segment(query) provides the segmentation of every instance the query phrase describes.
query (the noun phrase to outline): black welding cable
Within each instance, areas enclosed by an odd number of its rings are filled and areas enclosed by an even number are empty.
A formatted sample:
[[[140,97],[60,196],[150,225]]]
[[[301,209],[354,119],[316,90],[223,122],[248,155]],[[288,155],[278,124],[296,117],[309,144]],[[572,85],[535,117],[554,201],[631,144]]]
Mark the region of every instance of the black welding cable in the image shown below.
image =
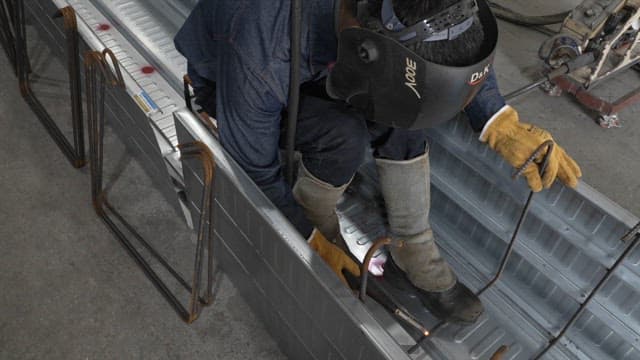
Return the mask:
[[[288,108],[286,154],[286,178],[290,185],[293,185],[294,171],[295,137],[299,107],[300,85],[301,42],[302,20],[302,0],[291,0],[291,19],[290,38],[291,42],[290,53],[290,78]]]
[[[562,23],[571,12],[572,11],[568,11],[555,14],[534,16],[519,13],[511,9],[496,3],[493,1],[487,1],[496,17],[505,21],[524,26],[535,26],[550,25],[560,23]]]

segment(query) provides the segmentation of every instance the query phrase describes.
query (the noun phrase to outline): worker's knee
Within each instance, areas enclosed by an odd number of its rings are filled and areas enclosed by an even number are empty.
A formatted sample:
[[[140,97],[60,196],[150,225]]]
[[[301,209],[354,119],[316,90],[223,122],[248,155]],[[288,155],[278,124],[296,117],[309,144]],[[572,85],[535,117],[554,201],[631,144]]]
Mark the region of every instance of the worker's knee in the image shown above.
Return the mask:
[[[415,130],[392,128],[371,124],[370,129],[374,146],[374,157],[379,158],[400,161],[412,159],[425,153],[427,149],[427,134],[425,129]]]
[[[330,130],[330,135],[325,140],[325,152],[331,156],[337,161],[353,163],[356,168],[361,164],[364,158],[365,150],[369,143],[369,136],[365,122],[359,118],[345,118],[337,120]]]
[[[311,151],[303,152],[303,161],[308,170],[316,177],[335,186],[343,185],[351,179],[364,160],[366,150],[369,144],[369,137],[365,121],[360,117],[333,111],[329,111],[324,122],[319,126],[324,130],[318,133],[313,145],[306,149]]]

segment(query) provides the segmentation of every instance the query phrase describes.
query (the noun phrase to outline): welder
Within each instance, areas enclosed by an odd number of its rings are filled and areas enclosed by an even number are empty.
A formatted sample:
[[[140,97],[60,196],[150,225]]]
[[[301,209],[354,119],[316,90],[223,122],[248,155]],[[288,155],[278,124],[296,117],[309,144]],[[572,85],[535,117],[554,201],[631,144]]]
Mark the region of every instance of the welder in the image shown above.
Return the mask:
[[[202,0],[196,6],[175,38],[176,48],[188,59],[188,72],[201,110],[217,119],[220,143],[269,198],[297,228],[340,278],[344,269],[358,275],[358,267],[345,252],[335,207],[364,160],[366,151],[372,148],[388,218],[390,236],[405,243],[402,248],[391,248],[391,261],[402,271],[416,288],[425,307],[443,321],[472,324],[484,310],[481,302],[456,276],[439,252],[429,221],[430,195],[429,159],[426,129],[450,120],[464,110],[479,138],[514,167],[520,167],[541,143],[553,138],[547,131],[519,121],[517,111],[506,104],[498,89],[492,63],[497,41],[497,24],[484,0],[305,0],[302,12],[301,53],[301,92],[295,146],[301,157],[296,184],[288,184],[281,171],[280,149],[283,144],[283,119],[286,115],[290,74],[290,1],[241,0],[237,1]],[[539,175],[539,159],[524,170],[524,175],[533,192],[549,188],[558,177],[567,186],[575,187],[581,174],[579,167],[560,146],[555,146],[543,177]]]

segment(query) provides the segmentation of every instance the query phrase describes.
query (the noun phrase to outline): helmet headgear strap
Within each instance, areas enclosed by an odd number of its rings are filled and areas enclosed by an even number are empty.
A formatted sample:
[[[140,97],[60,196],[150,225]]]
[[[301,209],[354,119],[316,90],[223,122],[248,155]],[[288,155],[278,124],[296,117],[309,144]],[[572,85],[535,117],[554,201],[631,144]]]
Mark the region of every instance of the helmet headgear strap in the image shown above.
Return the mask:
[[[392,0],[382,0],[381,17],[382,25],[386,35],[392,37],[398,41],[406,45],[421,41],[428,42],[447,40],[453,40],[466,31],[473,25],[473,17],[478,11],[478,6],[475,0],[462,0],[426,19],[420,21],[408,27],[400,21],[394,11],[393,7]]]

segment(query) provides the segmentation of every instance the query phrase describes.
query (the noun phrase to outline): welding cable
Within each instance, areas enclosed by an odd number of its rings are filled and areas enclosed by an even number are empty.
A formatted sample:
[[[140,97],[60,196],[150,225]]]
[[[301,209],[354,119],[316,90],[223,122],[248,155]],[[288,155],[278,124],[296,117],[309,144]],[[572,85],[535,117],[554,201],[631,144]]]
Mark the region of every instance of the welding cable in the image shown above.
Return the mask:
[[[302,0],[292,0],[291,5],[291,21],[290,38],[291,42],[290,49],[290,76],[289,91],[288,108],[286,150],[286,176],[287,180],[291,186],[293,185],[294,169],[295,143],[295,138],[299,107],[300,87],[301,42],[302,20]]]
[[[527,15],[517,12],[507,7],[500,5],[493,1],[487,1],[496,17],[505,21],[524,26],[535,26],[550,25],[564,22],[565,18],[570,15],[571,11],[567,11],[549,15],[539,15],[535,16]]]

